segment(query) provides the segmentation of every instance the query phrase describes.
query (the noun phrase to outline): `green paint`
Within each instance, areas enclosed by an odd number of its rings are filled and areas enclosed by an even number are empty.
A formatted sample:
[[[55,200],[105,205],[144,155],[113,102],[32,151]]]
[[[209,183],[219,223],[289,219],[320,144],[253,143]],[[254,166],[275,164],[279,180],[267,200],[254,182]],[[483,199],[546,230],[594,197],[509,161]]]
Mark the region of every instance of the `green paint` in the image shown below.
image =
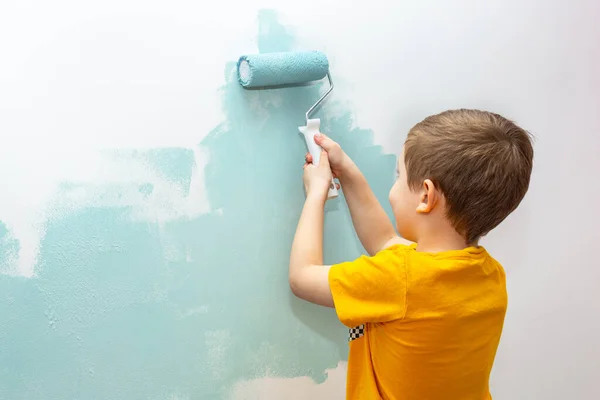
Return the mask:
[[[303,124],[305,110],[319,97],[316,86],[264,91],[244,91],[235,80],[232,63],[226,67],[227,84],[222,89],[226,122],[214,129],[200,144],[211,154],[204,177],[212,212],[194,219],[185,219],[160,225],[131,220],[129,208],[88,208],[50,223],[42,243],[38,278],[28,280],[0,275],[0,314],[5,322],[0,328],[0,399],[168,399],[172,394],[191,399],[225,399],[235,381],[262,377],[266,374],[283,377],[309,376],[319,383],[326,379],[324,371],[347,357],[347,330],[336,320],[335,311],[314,306],[291,296],[287,282],[287,266],[291,242],[304,198],[301,181],[305,145],[296,128]],[[352,127],[351,111],[330,116],[325,105],[322,115],[323,129],[339,142],[363,169],[378,197],[384,201],[394,178],[395,156],[383,155],[380,148],[372,145],[372,132]],[[362,252],[342,198],[327,203],[325,261],[332,263],[356,257]],[[259,14],[260,33],[258,39],[260,52],[294,50],[293,39],[271,10]],[[180,160],[171,153],[158,150],[147,158],[170,179],[185,183],[194,168],[192,153]],[[146,195],[154,189],[148,183],[136,188]]]
[[[144,153],[145,159],[154,166],[163,177],[168,180],[179,184],[184,190],[184,194],[188,193],[190,185],[192,172],[195,165],[193,150],[188,149],[174,148],[168,149],[151,149]]]
[[[13,268],[15,260],[17,259],[20,248],[20,244],[18,240],[14,238],[4,223],[0,220],[0,273],[11,270]]]
[[[138,189],[140,193],[144,194],[144,197],[147,197],[152,194],[152,193],[154,189],[154,185],[150,183],[145,183],[138,186]]]
[[[146,164],[151,169],[170,182],[179,185],[183,195],[188,195],[193,170],[195,166],[194,154],[192,150],[183,148],[159,148],[161,149],[138,150],[121,150],[115,151],[114,156],[116,160],[129,160],[127,159],[139,160]],[[154,188],[145,187],[139,191],[145,194],[150,194]],[[148,189],[151,192],[147,193]]]

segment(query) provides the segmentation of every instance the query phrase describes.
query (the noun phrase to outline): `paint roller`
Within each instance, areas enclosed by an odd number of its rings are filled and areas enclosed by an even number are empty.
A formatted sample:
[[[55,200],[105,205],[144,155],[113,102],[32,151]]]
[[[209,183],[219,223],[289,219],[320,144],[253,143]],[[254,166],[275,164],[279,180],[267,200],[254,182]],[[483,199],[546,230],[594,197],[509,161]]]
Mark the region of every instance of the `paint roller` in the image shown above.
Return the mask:
[[[314,165],[318,166],[320,160],[321,148],[314,142],[314,137],[320,130],[320,118],[311,119],[310,117],[315,110],[333,90],[333,84],[329,70],[329,63],[325,54],[318,51],[310,51],[308,52],[285,52],[250,55],[244,55],[240,57],[237,64],[238,79],[243,88],[259,88],[278,87],[303,84],[327,78],[329,82],[329,88],[306,113],[306,125],[298,128],[305,139],[308,150],[312,156]],[[338,191],[333,179],[328,194],[328,199],[338,197]]]

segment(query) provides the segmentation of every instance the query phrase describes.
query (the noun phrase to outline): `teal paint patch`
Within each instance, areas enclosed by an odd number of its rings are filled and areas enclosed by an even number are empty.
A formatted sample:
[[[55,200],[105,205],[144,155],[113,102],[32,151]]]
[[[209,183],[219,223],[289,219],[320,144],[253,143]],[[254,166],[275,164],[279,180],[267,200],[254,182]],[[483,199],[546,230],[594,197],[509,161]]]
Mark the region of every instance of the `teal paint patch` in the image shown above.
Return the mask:
[[[5,224],[1,221],[0,222],[0,239],[4,238],[8,233],[9,232],[8,229]]]
[[[221,90],[226,121],[214,129],[201,143],[210,156],[204,175],[212,213],[196,218],[156,224],[131,220],[131,207],[85,208],[48,224],[40,249],[41,268],[35,280],[0,276],[0,314],[5,322],[0,329],[0,365],[0,399],[169,399],[176,395],[188,399],[227,399],[234,382],[266,376],[292,377],[309,376],[319,383],[326,379],[325,371],[347,357],[347,330],[337,320],[334,310],[321,308],[299,300],[289,293],[287,267],[292,239],[304,199],[301,178],[305,144],[296,127],[304,124],[304,112],[319,97],[318,87],[302,87],[262,91],[245,91],[236,81],[232,63],[226,67],[227,84]],[[321,111],[323,130],[339,141],[364,172],[389,215],[386,197],[394,178],[396,158],[373,145],[372,131],[352,127],[351,111],[328,113],[329,101]],[[325,234],[325,260],[332,263],[355,258],[364,251],[356,238],[343,197],[327,203]],[[293,38],[271,10],[259,14],[259,51],[293,51]],[[171,179],[185,182],[193,167],[193,155],[168,149],[169,156],[148,157]],[[132,188],[146,194],[153,189],[142,183]],[[163,245],[165,237],[177,251]]]
[[[143,150],[119,150],[114,152],[114,158],[117,160],[125,160],[129,159],[138,160],[142,162],[157,173],[166,180],[179,186],[183,195],[188,195],[193,171],[196,165],[193,150],[184,148],[175,148],[163,148]]]
[[[154,185],[150,183],[145,183],[138,186],[138,189],[140,193],[144,194],[145,197],[151,195],[154,189]]]
[[[166,148],[164,149],[151,149],[146,151],[142,156],[167,180],[176,183],[182,188],[185,195],[188,195],[191,180],[192,172],[195,165],[194,155],[193,150],[181,148]]]
[[[17,259],[20,248],[20,242],[15,238],[13,236],[4,223],[0,220],[0,273],[10,271],[13,267]]]

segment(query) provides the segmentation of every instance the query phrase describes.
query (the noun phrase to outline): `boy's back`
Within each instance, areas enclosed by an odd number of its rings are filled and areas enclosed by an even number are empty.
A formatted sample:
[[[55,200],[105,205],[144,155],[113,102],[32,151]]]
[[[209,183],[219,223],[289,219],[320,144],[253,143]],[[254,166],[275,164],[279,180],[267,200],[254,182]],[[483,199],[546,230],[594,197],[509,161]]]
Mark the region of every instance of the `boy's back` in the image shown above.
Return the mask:
[[[333,266],[330,271],[329,279],[336,310],[342,322],[350,327],[350,352],[347,390],[348,398],[358,399],[437,400],[482,400],[490,398],[488,381],[501,333],[507,305],[505,278],[502,267],[481,247],[471,247],[461,250],[432,253],[417,252],[414,246],[397,245],[380,252],[375,257],[364,257],[354,261]],[[353,324],[360,321],[373,321],[357,327]]]

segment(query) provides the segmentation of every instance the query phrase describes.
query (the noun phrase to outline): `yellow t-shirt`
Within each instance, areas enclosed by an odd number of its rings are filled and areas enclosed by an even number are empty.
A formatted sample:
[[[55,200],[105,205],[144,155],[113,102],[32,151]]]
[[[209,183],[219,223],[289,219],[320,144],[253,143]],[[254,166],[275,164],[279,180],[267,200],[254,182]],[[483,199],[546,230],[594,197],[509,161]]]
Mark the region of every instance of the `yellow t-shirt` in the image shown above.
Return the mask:
[[[416,252],[416,246],[395,245],[371,257],[362,256],[357,260],[332,266],[328,277],[338,317],[350,330],[350,347],[347,382],[347,398],[354,400],[388,399],[393,400],[490,400],[489,377],[500,338],[507,306],[506,280],[503,268],[483,247],[470,247],[463,250],[434,253]]]

